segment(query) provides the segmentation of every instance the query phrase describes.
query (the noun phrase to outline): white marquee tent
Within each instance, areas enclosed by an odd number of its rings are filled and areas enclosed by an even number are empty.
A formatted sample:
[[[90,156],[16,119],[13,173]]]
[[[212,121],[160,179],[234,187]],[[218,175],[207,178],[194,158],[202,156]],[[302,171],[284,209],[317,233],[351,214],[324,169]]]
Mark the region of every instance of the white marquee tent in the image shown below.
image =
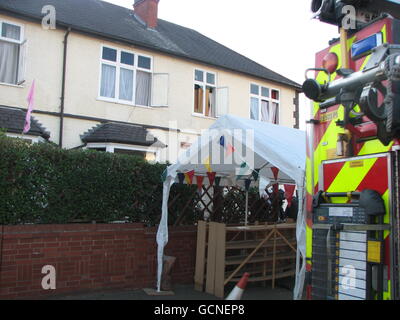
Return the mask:
[[[251,186],[258,186],[260,191],[275,183],[284,184],[295,184],[299,195],[299,208],[296,233],[297,243],[296,282],[294,292],[294,299],[300,299],[302,294],[305,274],[305,233],[304,196],[306,149],[306,141],[305,132],[268,123],[245,119],[230,115],[226,115],[220,118],[207,130],[197,140],[188,150],[179,157],[177,163],[169,166],[164,174],[162,216],[157,234],[158,254],[158,289],[160,291],[164,248],[168,241],[168,201],[171,186],[179,181],[178,177],[185,173],[191,172],[198,176],[203,176],[203,185],[210,184],[206,172],[215,172],[220,179],[220,186],[243,186],[245,180],[251,178],[254,170],[258,171],[258,179],[252,179]],[[274,172],[273,168],[279,169],[277,176]]]

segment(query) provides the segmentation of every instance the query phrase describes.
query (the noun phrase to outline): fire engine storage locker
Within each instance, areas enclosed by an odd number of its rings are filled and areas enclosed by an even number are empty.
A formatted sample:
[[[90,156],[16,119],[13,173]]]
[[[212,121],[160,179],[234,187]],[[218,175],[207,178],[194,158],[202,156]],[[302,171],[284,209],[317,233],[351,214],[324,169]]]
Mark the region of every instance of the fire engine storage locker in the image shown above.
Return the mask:
[[[259,170],[258,182],[252,181],[252,186],[257,184],[260,191],[275,183],[296,185],[299,197],[299,206],[296,231],[297,250],[296,255],[296,281],[294,291],[294,299],[300,299],[302,295],[305,273],[305,232],[306,228],[303,208],[305,175],[306,145],[305,132],[273,124],[246,119],[230,115],[225,115],[217,120],[209,129],[204,132],[192,146],[179,156],[177,163],[168,167],[164,175],[162,215],[157,234],[158,253],[158,262],[157,285],[160,291],[163,253],[168,240],[168,202],[170,190],[172,185],[179,182],[178,173],[194,172],[205,177],[203,184],[208,184],[207,173],[211,167],[213,172],[220,178],[220,186],[235,186],[244,187],[244,179],[237,179],[237,175],[244,175],[243,168],[245,163],[249,173],[253,170]],[[276,178],[272,168],[278,168],[279,172]],[[230,152],[226,152],[226,148],[233,148]]]

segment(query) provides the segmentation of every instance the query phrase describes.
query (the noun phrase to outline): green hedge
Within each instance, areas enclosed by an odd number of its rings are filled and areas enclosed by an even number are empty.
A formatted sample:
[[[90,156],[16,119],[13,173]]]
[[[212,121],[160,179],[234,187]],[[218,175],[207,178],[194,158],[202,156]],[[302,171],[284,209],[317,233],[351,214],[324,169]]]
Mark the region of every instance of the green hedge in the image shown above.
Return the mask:
[[[0,134],[0,224],[23,224],[27,223],[44,224],[57,224],[77,222],[101,222],[105,223],[115,221],[142,222],[149,226],[153,226],[159,222],[161,212],[162,192],[161,176],[167,165],[161,164],[151,164],[138,157],[86,150],[62,150],[55,146],[47,143],[30,145],[20,139],[7,138],[4,134]],[[172,191],[172,197],[177,193],[184,194],[171,211],[170,223],[174,223],[182,205],[190,198],[194,187],[176,186]],[[183,224],[190,224],[197,221],[196,208],[193,206],[188,209],[194,214],[186,214]]]
[[[143,223],[148,226],[153,226],[159,223],[161,214],[162,194],[162,185],[161,176],[167,166],[164,164],[151,164],[140,158],[130,155],[114,154],[89,150],[64,150],[50,143],[35,144],[31,145],[20,139],[9,138],[0,132],[0,224],[11,225],[32,223],[37,224],[90,223],[106,223],[118,221]],[[192,225],[202,218],[202,207],[195,195],[198,187],[177,184],[173,184],[170,195],[169,224],[173,224],[179,219],[179,224]],[[243,191],[232,189],[215,198],[219,201],[218,209],[211,217],[213,221],[228,223],[243,223],[245,208],[245,195]],[[249,216],[249,222],[276,220],[277,216],[271,212],[271,208],[258,209],[266,204],[258,196],[258,190],[252,189],[249,195],[250,212],[258,212]]]

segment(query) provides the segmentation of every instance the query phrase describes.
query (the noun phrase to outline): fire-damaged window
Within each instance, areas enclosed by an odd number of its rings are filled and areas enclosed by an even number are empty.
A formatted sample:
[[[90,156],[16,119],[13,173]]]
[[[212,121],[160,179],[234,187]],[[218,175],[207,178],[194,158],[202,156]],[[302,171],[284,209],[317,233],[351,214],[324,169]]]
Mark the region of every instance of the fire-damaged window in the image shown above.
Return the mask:
[[[229,110],[229,87],[217,87],[217,76],[215,73],[201,70],[199,69],[195,69],[194,78],[194,115],[196,115],[214,118],[228,114]]]
[[[255,84],[250,84],[250,118],[252,119],[275,124],[279,124],[280,114],[279,115],[280,99],[280,94],[279,90],[269,88]]]
[[[200,70],[195,69],[195,73],[194,94],[194,113],[197,114],[203,115],[207,117],[216,117],[216,77],[215,73],[207,72]]]
[[[100,84],[100,97],[105,100],[114,102],[127,103],[142,106],[151,106],[152,70],[152,58],[125,50],[117,49],[103,46],[102,48],[101,59]]]
[[[17,24],[0,20],[0,83],[19,85],[24,82],[25,60],[26,42],[24,39],[24,29],[22,25]]]

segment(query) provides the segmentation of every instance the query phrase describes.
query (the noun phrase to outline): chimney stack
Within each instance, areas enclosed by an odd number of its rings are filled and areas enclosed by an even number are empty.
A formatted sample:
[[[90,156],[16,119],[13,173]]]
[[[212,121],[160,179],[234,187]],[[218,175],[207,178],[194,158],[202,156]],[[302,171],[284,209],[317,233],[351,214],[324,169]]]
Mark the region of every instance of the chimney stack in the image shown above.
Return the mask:
[[[157,27],[158,17],[158,6],[159,0],[135,0],[134,5],[134,13],[150,28],[155,28]]]

